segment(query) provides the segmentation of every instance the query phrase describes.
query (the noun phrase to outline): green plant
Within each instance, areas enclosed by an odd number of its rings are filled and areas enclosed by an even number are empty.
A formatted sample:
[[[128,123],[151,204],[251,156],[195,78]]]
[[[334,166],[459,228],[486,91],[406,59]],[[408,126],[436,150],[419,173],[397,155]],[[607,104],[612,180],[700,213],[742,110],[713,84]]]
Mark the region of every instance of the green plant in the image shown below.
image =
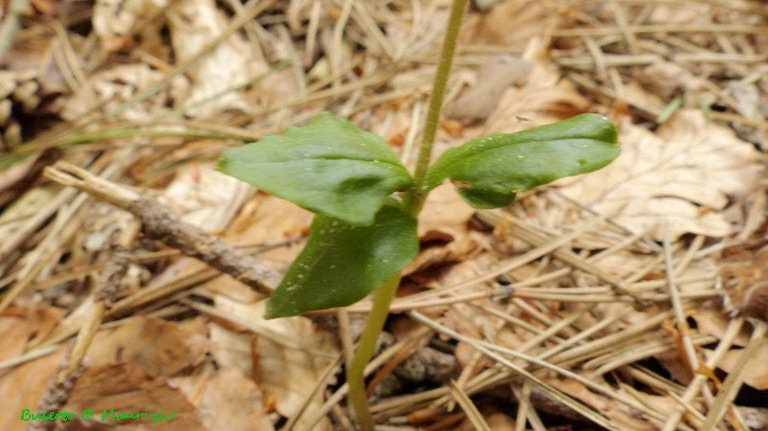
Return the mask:
[[[453,5],[433,92],[416,170],[413,178],[381,137],[359,129],[351,123],[327,113],[318,114],[304,126],[291,128],[281,135],[271,135],[257,142],[225,151],[219,161],[219,170],[316,213],[307,244],[268,301],[266,318],[274,318],[298,315],[308,311],[347,306],[376,291],[373,307],[356,352],[347,370],[350,403],[361,429],[373,430],[364,390],[363,371],[372,354],[400,280],[400,271],[418,254],[417,216],[429,191],[447,179],[453,182],[464,199],[475,208],[495,208],[513,203],[516,191],[527,190],[562,177],[594,171],[610,163],[619,153],[614,126],[605,117],[594,114],[583,114],[558,123],[511,134],[496,134],[471,141],[447,151],[430,167],[431,151],[458,30],[466,0],[456,0]]]

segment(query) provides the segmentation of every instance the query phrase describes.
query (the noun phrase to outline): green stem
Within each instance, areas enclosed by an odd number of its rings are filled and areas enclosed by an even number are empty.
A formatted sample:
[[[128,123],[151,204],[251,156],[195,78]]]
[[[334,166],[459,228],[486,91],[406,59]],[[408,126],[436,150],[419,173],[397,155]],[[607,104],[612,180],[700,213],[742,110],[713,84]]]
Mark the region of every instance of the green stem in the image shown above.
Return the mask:
[[[368,407],[364,379],[364,371],[365,367],[372,357],[379,337],[382,331],[389,310],[389,306],[396,293],[401,277],[397,274],[377,289],[372,309],[366,325],[361,335],[359,344],[352,360],[347,370],[347,379],[349,387],[349,399],[355,413],[356,419],[361,429],[368,431],[373,431],[373,422]]]
[[[419,151],[414,177],[415,186],[414,191],[405,196],[406,206],[415,216],[419,213],[426,195],[424,188],[424,181],[430,162],[446,87],[451,68],[462,17],[468,0],[453,0],[451,11],[435,78],[423,135]]]
[[[435,78],[423,136],[420,146],[416,169],[414,173],[415,185],[413,190],[404,196],[404,207],[416,218],[422,207],[427,192],[424,188],[424,180],[429,166],[440,114],[463,14],[468,0],[454,0],[452,6]],[[378,288],[367,324],[360,338],[359,344],[347,370],[347,380],[349,387],[348,399],[360,428],[364,431],[373,431],[373,421],[368,408],[364,377],[364,368],[373,356],[376,344],[383,328],[392,301],[399,285],[401,276],[398,274]]]

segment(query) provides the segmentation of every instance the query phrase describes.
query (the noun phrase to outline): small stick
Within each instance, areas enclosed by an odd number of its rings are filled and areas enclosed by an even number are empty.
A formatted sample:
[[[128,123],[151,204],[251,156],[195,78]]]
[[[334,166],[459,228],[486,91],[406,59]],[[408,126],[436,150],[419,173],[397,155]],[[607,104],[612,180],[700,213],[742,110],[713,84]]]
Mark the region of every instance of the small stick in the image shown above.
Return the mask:
[[[167,208],[154,198],[140,194],[123,186],[110,182],[72,164],[61,161],[45,169],[46,177],[61,184],[77,188],[111,204],[130,212],[142,222],[144,230],[150,235],[179,250],[185,255],[199,259],[214,268],[233,277],[263,294],[270,294],[280,279],[279,275],[250,256],[193,225],[182,221]]]
[[[113,249],[92,293],[94,297],[94,307],[80,328],[76,339],[59,371],[51,381],[45,391],[38,406],[38,412],[49,412],[58,410],[66,403],[77,380],[82,372],[81,363],[107,311],[113,305],[115,295],[120,285],[120,281],[125,275],[130,265],[130,255],[127,249],[117,244],[112,247]],[[54,422],[42,421],[31,422],[26,431],[45,431],[53,429]],[[133,235],[126,235],[123,242],[131,242],[127,237]]]

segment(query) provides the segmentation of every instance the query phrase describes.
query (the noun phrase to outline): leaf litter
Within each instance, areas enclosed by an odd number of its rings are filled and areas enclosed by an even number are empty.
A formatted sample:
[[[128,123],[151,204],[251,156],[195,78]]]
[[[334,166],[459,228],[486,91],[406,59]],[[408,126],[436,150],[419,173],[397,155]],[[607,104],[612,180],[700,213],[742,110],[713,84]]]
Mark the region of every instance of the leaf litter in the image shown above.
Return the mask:
[[[377,358],[390,391],[377,390],[371,400],[377,421],[391,429],[555,429],[594,429],[593,421],[614,429],[766,429],[766,341],[759,336],[764,329],[766,292],[762,264],[765,211],[764,138],[766,134],[768,15],[760,1],[660,3],[504,1],[475,3],[464,25],[446,111],[464,124],[444,120],[437,139],[440,151],[488,132],[513,132],[590,111],[609,115],[619,127],[622,156],[606,169],[518,196],[518,201],[502,211],[472,211],[444,184],[423,213],[422,249],[393,305],[399,325],[429,326],[420,348],[457,358],[453,384],[409,380],[396,366],[413,351],[408,331],[399,331]],[[5,335],[0,351],[0,397],[11,402],[0,418],[2,430],[27,429],[17,412],[36,408],[49,383],[73,352],[69,341],[100,306],[91,296],[115,236],[134,236],[139,227],[131,215],[43,179],[41,168],[61,159],[160,201],[187,221],[223,238],[280,273],[296,255],[312,219],[306,211],[219,176],[211,164],[223,149],[303,122],[328,109],[386,137],[408,165],[424,112],[447,4],[435,2],[344,2],[293,0],[258,2],[32,2],[2,61],[0,104],[2,164],[24,159],[3,172],[0,196],[0,321]],[[176,412],[177,418],[162,423],[120,422],[119,430],[347,429],[340,340],[352,338],[369,301],[347,307],[351,325],[337,325],[337,311],[270,321],[262,320],[262,294],[149,237],[130,241],[131,264],[117,294],[120,313],[107,314],[82,361],[82,372],[61,408]],[[65,430],[104,425],[80,419],[62,424]],[[541,380],[521,380],[509,364],[522,367]],[[136,300],[148,292],[166,292],[152,300]],[[572,397],[567,408],[556,394]]]

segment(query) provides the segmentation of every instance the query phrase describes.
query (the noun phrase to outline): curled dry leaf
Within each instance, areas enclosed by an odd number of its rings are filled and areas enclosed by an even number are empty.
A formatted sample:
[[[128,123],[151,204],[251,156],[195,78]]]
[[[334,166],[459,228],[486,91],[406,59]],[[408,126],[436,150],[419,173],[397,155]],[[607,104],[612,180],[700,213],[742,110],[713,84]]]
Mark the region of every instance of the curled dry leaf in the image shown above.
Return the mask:
[[[684,110],[662,126],[656,134],[625,120],[622,125],[619,138],[623,152],[614,162],[605,168],[589,175],[561,180],[559,192],[602,214],[612,215],[617,222],[634,232],[648,231],[655,240],[663,239],[663,221],[668,220],[672,240],[685,233],[694,233],[723,238],[735,230],[726,220],[722,212],[729,203],[729,199],[743,197],[755,188],[763,169],[759,163],[759,154],[752,145],[736,138],[731,130],[708,122],[700,111]]]

